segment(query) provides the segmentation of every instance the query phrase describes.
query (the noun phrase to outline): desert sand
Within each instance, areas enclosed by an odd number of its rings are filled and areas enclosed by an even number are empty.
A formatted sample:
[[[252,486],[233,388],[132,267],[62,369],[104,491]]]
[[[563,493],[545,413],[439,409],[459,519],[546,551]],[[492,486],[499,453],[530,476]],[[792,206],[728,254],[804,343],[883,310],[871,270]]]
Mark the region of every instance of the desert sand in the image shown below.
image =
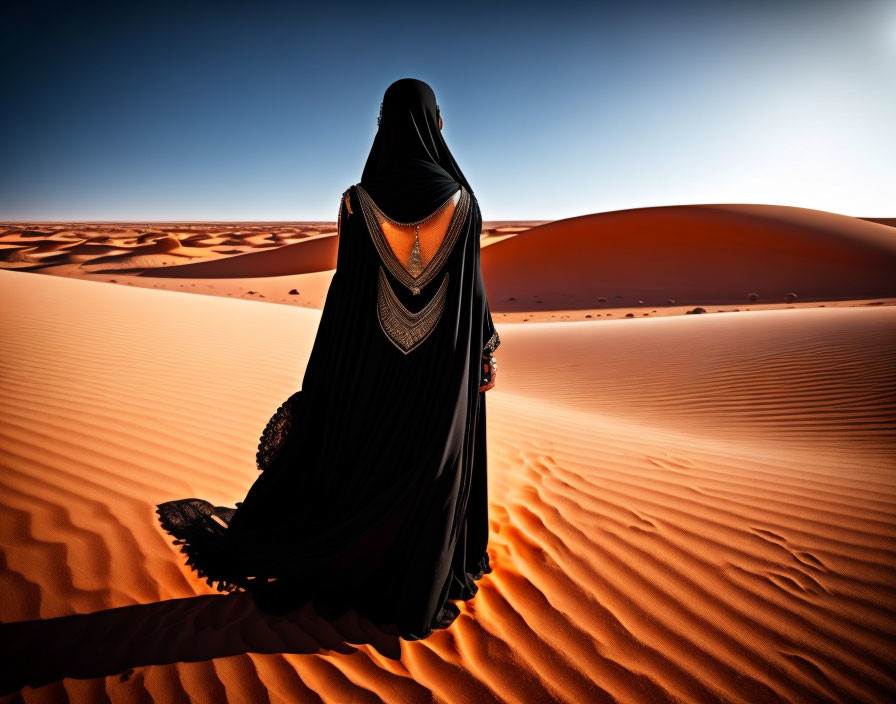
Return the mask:
[[[773,206],[683,206],[591,215],[550,223],[485,223],[482,270],[501,340],[497,386],[487,394],[492,571],[452,626],[418,642],[398,641],[352,615],[332,625],[306,608],[289,617],[266,616],[243,594],[220,594],[195,576],[156,521],[156,503],[193,495],[227,506],[241,500],[258,474],[253,462],[258,436],[271,413],[300,383],[335,260],[334,223],[232,224],[7,224],[0,239],[0,357],[2,660],[1,702],[508,702],[743,703],[885,702],[896,694],[896,540],[896,230],[885,223]]]

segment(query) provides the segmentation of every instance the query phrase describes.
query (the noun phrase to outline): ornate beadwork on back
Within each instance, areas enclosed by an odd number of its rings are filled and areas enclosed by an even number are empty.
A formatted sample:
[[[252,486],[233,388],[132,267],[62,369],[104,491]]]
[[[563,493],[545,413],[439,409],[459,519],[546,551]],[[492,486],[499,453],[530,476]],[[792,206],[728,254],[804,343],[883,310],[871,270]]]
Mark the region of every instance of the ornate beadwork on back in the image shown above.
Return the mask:
[[[427,265],[415,275],[408,271],[397,258],[381,228],[380,220],[386,220],[398,225],[419,225],[429,220],[446,207],[453,199],[454,195],[434,212],[422,220],[412,223],[400,223],[391,219],[382,212],[363,187],[357,184],[356,188],[369,234],[376,248],[383,265],[387,267],[392,275],[414,294],[418,294],[438,273],[451,252],[466,219],[470,206],[470,193],[464,188],[460,186],[460,198],[456,206],[445,235],[437,250]]]
[[[377,316],[382,330],[399,350],[407,354],[421,344],[434,329],[444,310],[448,287],[449,273],[445,273],[441,283],[430,301],[419,312],[412,312],[403,305],[393,290],[384,269],[380,265],[378,272]]]

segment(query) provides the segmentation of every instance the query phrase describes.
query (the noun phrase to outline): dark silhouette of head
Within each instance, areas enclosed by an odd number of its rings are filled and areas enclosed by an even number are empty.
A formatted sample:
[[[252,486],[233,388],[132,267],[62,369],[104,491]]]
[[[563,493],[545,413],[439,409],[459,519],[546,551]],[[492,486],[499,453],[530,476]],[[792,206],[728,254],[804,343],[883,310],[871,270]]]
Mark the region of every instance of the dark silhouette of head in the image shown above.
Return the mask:
[[[377,133],[363,170],[361,182],[369,192],[383,209],[391,215],[399,210],[429,213],[425,209],[439,205],[460,185],[473,192],[448,147],[441,132],[441,112],[433,89],[425,82],[411,78],[401,78],[387,87],[382,100]]]

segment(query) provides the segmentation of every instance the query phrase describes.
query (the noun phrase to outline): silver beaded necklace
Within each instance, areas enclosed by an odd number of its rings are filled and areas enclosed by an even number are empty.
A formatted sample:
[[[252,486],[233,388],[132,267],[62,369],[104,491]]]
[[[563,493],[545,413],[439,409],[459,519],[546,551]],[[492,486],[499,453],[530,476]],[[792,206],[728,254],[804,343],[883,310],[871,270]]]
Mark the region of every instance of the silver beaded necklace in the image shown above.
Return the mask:
[[[395,226],[402,227],[415,227],[414,242],[410,254],[407,268],[409,273],[414,277],[418,276],[424,268],[420,252],[419,241],[419,227],[430,221],[447,208],[448,205],[453,202],[455,193],[432,213],[419,221],[407,222],[401,222],[388,217],[374,202],[374,206],[383,219]]]

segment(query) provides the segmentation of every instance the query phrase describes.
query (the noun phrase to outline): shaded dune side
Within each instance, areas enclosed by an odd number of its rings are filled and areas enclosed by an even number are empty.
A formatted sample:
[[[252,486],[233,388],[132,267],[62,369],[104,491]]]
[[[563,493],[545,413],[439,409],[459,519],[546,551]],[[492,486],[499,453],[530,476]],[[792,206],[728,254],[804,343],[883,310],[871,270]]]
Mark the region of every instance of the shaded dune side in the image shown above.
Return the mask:
[[[331,271],[336,267],[338,248],[338,234],[330,233],[307,238],[303,241],[257,252],[248,252],[214,260],[169,266],[149,267],[138,275],[151,277],[190,278],[254,278],[292,275]],[[510,234],[526,230],[534,224],[541,224],[545,221],[534,221],[530,223],[523,223],[518,227],[499,227],[500,223],[483,223],[483,234],[490,235],[493,229],[498,236],[505,234],[502,230],[510,230]]]
[[[631,305],[640,300],[659,306],[671,297],[679,303],[746,303],[749,292],[759,294],[759,302],[779,302],[791,291],[802,300],[831,300],[896,296],[896,230],[885,225],[820,211],[780,206],[742,205],[696,205],[636,209],[588,215],[551,222],[483,248],[481,262],[492,311],[597,308],[599,296],[607,299],[607,305]]]
[[[865,217],[860,219],[870,222],[878,223],[892,227],[896,227],[896,218],[881,218]]]
[[[139,275],[143,276],[183,278],[241,278],[282,276],[317,272],[335,269],[337,260],[338,236],[334,234],[313,237],[301,242],[281,246],[274,249],[241,254],[215,260],[170,266],[150,267]]]
[[[26,701],[201,701],[570,702],[741,702],[745,704],[885,701],[896,690],[893,617],[896,499],[893,454],[847,441],[820,450],[809,435],[793,445],[709,432],[716,408],[699,422],[700,402],[687,399],[697,430],[666,427],[643,406],[606,405],[595,385],[578,394],[556,387],[557,374],[524,367],[524,360],[540,356],[544,339],[577,326],[501,326],[502,367],[488,406],[491,572],[450,630],[399,648],[346,647],[340,633],[309,620],[263,622],[239,599],[221,595],[194,577],[153,521],[157,500],[194,495],[233,505],[257,475],[252,464],[258,429],[300,378],[320,313],[294,308],[0,271],[0,293],[15,304],[2,310],[0,431],[3,622],[108,612],[110,629],[98,631],[115,652],[90,659],[90,679],[68,679],[23,692]],[[688,350],[695,367],[718,357],[734,361],[760,332],[746,325],[740,335],[722,331],[727,319],[686,316],[673,328],[646,320],[600,325],[601,338],[578,347],[565,338],[552,352],[574,370],[590,366],[596,353],[608,354],[607,377],[635,378],[646,367],[659,377],[670,346],[702,334],[697,325],[714,321],[720,346]],[[879,329],[893,329],[890,310],[840,309],[833,311],[780,311],[798,317],[774,332],[785,350],[807,335],[843,335],[829,364],[882,365],[866,315],[875,314]],[[96,648],[87,622],[76,641],[48,641],[44,658]],[[804,382],[792,384],[778,371],[780,407],[801,407]],[[832,394],[856,400],[855,374],[818,380]],[[107,610],[131,605],[161,608],[152,618]],[[3,653],[27,669],[36,660],[4,643]],[[631,354],[632,325],[647,332],[639,355]],[[841,421],[861,439],[869,415]],[[154,642],[161,653],[187,663],[146,658]],[[775,325],[773,312],[756,312],[754,318]],[[125,682],[119,675],[124,666],[137,668]],[[748,363],[759,374],[759,358]]]

